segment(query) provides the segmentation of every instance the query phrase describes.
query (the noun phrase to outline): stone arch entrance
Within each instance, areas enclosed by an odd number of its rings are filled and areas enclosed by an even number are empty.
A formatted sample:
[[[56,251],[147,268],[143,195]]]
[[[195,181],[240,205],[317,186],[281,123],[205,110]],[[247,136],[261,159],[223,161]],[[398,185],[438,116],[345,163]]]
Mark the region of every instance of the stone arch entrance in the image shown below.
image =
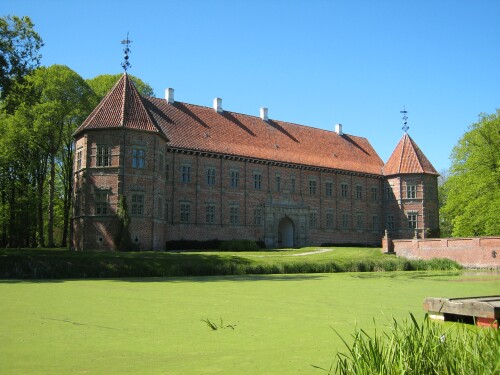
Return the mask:
[[[280,220],[278,227],[278,247],[294,247],[294,224],[292,220],[288,217],[284,217],[284,218]]]

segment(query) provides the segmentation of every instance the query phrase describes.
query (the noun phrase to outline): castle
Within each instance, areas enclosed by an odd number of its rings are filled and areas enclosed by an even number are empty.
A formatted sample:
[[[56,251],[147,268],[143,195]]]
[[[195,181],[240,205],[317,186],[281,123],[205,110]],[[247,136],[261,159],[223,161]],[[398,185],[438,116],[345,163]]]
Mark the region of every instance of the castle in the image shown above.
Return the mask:
[[[173,89],[167,89],[164,99],[141,96],[126,73],[121,78],[74,134],[75,140],[73,227],[72,245],[76,250],[95,249],[114,249],[118,225],[117,212],[119,197],[124,197],[130,221],[129,230],[132,242],[141,250],[163,250],[168,240],[250,239],[264,242],[267,247],[297,247],[326,244],[379,244],[386,230],[392,238],[426,237],[439,230],[437,172],[406,131],[385,165],[366,138],[343,133],[341,124],[331,131],[271,119],[266,108],[260,108],[260,116],[246,115],[223,110],[221,98],[215,98],[213,108],[175,101]]]

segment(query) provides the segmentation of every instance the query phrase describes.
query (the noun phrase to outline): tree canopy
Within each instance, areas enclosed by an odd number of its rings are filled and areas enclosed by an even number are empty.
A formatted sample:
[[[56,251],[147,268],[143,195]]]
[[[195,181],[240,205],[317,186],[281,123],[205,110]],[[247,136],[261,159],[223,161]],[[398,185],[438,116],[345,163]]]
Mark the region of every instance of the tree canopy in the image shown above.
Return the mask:
[[[5,16],[0,18],[0,88],[3,97],[8,95],[12,86],[13,82],[18,80],[40,65],[41,57],[39,51],[43,44],[41,37],[34,30],[34,25],[29,17],[25,16],[21,17],[15,16]]]
[[[462,236],[500,235],[500,222],[499,218],[500,206],[500,109],[495,114],[489,115],[481,114],[479,122],[472,124],[454,148],[451,157],[452,163],[449,177],[442,186],[442,196],[444,200],[441,212],[442,220],[451,227],[451,236]]]
[[[122,75],[123,74],[117,74],[113,75],[107,74],[103,74],[90,79],[85,80],[92,89],[97,96],[100,101],[111,89],[115,85]],[[150,85],[144,82],[139,78],[132,75],[128,75],[141,95],[146,96],[154,96],[154,92]]]

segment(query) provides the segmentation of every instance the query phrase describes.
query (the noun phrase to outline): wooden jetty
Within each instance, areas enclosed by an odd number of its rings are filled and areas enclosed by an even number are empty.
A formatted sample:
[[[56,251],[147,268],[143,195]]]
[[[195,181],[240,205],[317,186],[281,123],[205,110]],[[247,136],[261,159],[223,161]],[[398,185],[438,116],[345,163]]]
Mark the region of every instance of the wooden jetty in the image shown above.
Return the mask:
[[[430,318],[446,321],[455,321],[473,324],[480,326],[494,327],[498,329],[500,317],[500,294],[493,296],[474,297],[458,298],[425,298],[423,305],[425,310],[427,310]]]

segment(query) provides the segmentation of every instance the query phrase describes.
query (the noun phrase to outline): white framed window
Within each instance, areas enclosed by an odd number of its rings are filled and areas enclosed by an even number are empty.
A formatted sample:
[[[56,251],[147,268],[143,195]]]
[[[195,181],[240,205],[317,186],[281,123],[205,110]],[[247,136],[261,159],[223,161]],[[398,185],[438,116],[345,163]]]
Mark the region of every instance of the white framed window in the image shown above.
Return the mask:
[[[83,152],[83,148],[81,147],[79,147],[77,151],[77,158],[76,169],[78,170],[82,168],[82,162]]]
[[[349,214],[344,212],[343,214],[342,212],[342,228],[344,229],[348,229],[349,227]]]
[[[388,215],[387,218],[387,229],[393,229],[395,228],[394,215]]]
[[[364,219],[364,215],[361,213],[357,213],[356,216],[356,229],[360,230],[363,229],[364,224],[363,219]]]
[[[94,197],[95,209],[95,214],[98,215],[106,215],[110,214],[109,209],[109,197],[111,193],[109,190],[96,190],[95,193]]]
[[[362,187],[361,185],[357,185],[356,188],[356,199],[360,200],[361,198],[362,200]]]
[[[97,148],[96,161],[96,165],[99,167],[104,167],[111,166],[111,149],[109,146],[105,145],[98,145]]]
[[[131,214],[134,215],[140,216],[144,215],[144,194],[134,193],[136,194],[132,194],[131,201],[132,201],[131,210]]]
[[[239,172],[235,170],[231,170],[230,173],[230,187],[233,188],[237,188],[239,184]]]
[[[333,194],[333,183],[331,182],[326,182],[325,185],[325,195],[331,197]]]
[[[418,214],[415,212],[410,212],[407,214],[408,222],[408,228],[411,229],[417,229],[418,221]]]
[[[310,228],[316,228],[317,226],[317,213],[313,212],[309,214],[309,224]]]
[[[334,226],[334,216],[333,212],[327,212],[326,217],[326,227],[329,228],[333,228]]]
[[[257,225],[261,225],[262,221],[262,210],[263,209],[258,208],[254,209],[254,224]]]
[[[262,188],[262,174],[258,173],[254,173],[253,178],[254,176],[254,189],[259,190],[263,189]]]
[[[377,187],[372,187],[371,190],[371,200],[373,201],[377,201],[378,195],[378,191]]]
[[[309,183],[309,193],[310,195],[314,195],[316,194],[317,182],[314,180],[310,180]]]
[[[235,225],[239,224],[239,207],[237,206],[230,206],[229,219],[231,225]]]
[[[206,223],[212,224],[215,223],[215,205],[211,204],[208,204],[206,207],[205,218],[206,216]]]
[[[348,196],[348,184],[346,183],[341,183],[341,197],[343,198],[347,198]]]
[[[215,168],[211,167],[210,167],[206,169],[206,181],[207,185],[212,186],[216,185],[215,184],[215,178],[216,172]]]
[[[417,196],[417,186],[415,185],[407,185],[407,191],[406,198],[411,199],[415,199]]]
[[[182,167],[181,165],[181,182],[184,183],[190,183],[191,181],[191,166],[187,165],[183,165]]]

